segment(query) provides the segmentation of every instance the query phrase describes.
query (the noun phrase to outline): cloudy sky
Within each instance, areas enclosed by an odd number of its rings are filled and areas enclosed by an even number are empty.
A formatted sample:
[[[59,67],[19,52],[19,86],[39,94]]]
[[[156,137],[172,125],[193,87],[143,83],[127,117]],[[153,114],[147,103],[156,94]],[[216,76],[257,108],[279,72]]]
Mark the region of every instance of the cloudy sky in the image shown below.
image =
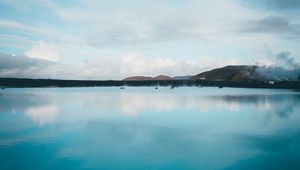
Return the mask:
[[[231,64],[244,64],[273,65],[278,63],[277,59],[282,53],[289,61],[296,62],[300,61],[300,1],[294,0],[209,0],[125,0],[40,0],[0,0],[0,77],[60,78],[71,79],[118,79],[133,75],[143,75],[154,76],[160,74],[165,74],[170,76],[195,74],[206,70]]]

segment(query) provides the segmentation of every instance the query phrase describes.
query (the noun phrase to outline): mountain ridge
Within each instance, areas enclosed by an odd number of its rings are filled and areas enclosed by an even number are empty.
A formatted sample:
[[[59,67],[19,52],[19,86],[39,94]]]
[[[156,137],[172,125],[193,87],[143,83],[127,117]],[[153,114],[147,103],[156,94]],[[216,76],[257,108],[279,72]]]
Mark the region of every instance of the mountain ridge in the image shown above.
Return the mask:
[[[202,72],[198,74],[185,76],[177,76],[171,77],[164,75],[160,75],[155,77],[139,76],[133,76],[123,79],[123,81],[128,81],[151,80],[191,80],[195,81],[196,80],[219,81],[229,81],[238,82],[247,81],[245,82],[254,81],[279,81],[283,80],[287,81],[299,79],[300,73],[286,70],[285,72],[279,70],[275,67],[269,67],[267,68],[263,66],[249,65],[229,65],[223,67],[217,68],[207,71]],[[277,76],[278,72],[284,73]]]
[[[256,69],[259,67],[255,65],[230,65],[223,67],[214,69],[197,74],[191,77],[190,80],[200,80],[219,81],[262,81],[263,79],[263,77],[256,72]]]
[[[160,75],[155,77],[145,76],[132,76],[124,78],[123,81],[134,81],[155,80],[199,80],[220,81],[259,81],[263,80],[263,77],[259,75],[256,71],[256,69],[260,66],[252,65],[228,65],[228,66],[217,68],[207,71],[202,72],[198,74],[186,76],[177,76],[171,77],[164,75]]]

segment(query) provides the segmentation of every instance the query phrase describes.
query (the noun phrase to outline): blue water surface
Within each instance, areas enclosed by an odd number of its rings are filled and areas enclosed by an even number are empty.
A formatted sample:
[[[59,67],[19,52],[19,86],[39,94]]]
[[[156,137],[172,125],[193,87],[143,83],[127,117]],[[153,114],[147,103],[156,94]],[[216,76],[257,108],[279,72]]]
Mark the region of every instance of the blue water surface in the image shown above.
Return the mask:
[[[144,169],[148,170],[155,169],[174,170],[178,169],[199,170],[211,170],[216,169],[229,170],[252,169],[260,170],[273,169],[300,169],[300,93],[292,90],[276,90],[260,89],[212,88],[183,87],[172,89],[165,87],[153,88],[155,87],[126,87],[122,89],[115,87],[96,87],[94,88],[34,88],[8,89],[0,90],[0,169],[7,170],[13,169],[46,170],[61,170],[72,169],[76,170],[91,169],[126,170]]]

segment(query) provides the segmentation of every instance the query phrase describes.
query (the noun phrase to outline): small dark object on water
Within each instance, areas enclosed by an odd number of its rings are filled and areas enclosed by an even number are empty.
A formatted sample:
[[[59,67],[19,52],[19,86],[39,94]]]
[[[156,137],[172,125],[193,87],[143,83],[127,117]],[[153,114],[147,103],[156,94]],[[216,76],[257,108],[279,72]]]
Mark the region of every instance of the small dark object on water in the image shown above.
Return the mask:
[[[158,89],[158,87],[155,87],[155,89]]]
[[[120,87],[120,89],[126,89],[124,87]]]

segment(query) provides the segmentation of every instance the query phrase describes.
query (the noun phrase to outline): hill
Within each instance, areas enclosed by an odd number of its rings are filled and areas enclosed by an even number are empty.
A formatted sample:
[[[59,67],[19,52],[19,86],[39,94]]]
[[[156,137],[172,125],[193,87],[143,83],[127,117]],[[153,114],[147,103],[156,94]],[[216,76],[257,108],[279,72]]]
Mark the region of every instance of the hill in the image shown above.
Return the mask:
[[[160,75],[155,77],[139,76],[134,76],[128,77],[122,80],[125,81],[139,81],[144,80],[142,81],[149,80],[172,80],[172,78],[168,76],[164,75]]]
[[[259,66],[249,65],[238,65],[236,66],[228,66],[220,68],[215,69],[201,73],[191,77],[190,80],[199,80],[218,81],[258,81],[263,80],[261,76],[256,72],[256,70],[258,67]]]

